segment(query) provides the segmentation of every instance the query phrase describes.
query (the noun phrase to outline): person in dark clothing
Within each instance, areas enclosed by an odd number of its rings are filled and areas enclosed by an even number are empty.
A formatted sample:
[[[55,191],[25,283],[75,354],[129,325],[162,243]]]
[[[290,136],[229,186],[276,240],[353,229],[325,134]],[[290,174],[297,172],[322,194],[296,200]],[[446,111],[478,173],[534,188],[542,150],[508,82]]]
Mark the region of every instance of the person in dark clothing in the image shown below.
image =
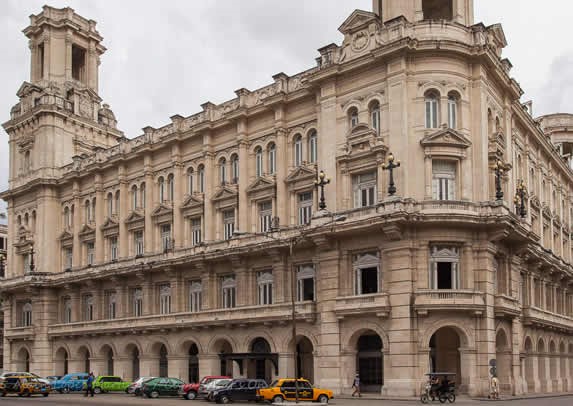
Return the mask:
[[[89,393],[92,396],[90,397],[94,397],[94,393],[93,382],[95,378],[93,372],[90,372],[88,378],[86,382],[86,391],[84,395],[84,397],[87,397]]]

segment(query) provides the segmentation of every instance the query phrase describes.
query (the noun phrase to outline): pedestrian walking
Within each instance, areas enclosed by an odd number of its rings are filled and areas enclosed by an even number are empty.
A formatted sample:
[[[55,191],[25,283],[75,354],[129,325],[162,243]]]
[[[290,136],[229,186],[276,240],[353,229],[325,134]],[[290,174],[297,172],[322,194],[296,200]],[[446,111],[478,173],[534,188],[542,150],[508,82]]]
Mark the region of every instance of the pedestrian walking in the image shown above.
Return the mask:
[[[360,388],[360,379],[359,374],[356,374],[352,385],[353,391],[352,396],[353,398],[356,394],[359,397],[361,397]]]
[[[491,389],[490,398],[493,399],[499,399],[499,379],[494,375],[491,380]]]
[[[90,372],[88,376],[88,378],[86,382],[86,391],[84,395],[84,397],[87,397],[89,393],[92,396],[90,397],[94,397],[94,390],[93,386],[94,376],[93,372]]]

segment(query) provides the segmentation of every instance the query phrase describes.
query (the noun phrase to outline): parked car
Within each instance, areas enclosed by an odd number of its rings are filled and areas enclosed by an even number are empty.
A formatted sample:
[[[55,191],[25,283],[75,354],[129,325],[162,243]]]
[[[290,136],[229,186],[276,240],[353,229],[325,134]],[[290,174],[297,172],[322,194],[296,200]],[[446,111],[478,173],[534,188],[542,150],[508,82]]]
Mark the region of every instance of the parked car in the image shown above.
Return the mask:
[[[1,396],[5,396],[10,393],[16,394],[19,396],[25,396],[29,397],[34,394],[40,394],[47,398],[51,390],[50,385],[42,382],[37,378],[28,376],[8,376],[0,384],[0,390]]]
[[[195,399],[198,395],[200,386],[208,383],[215,379],[224,379],[222,378],[230,379],[230,376],[205,376],[197,383],[193,383],[185,384],[182,389],[181,395],[185,398],[189,400]]]
[[[270,401],[274,403],[281,403],[286,400],[289,401],[296,399],[296,388],[298,385],[298,399],[302,401],[316,401],[325,404],[329,402],[329,400],[333,398],[333,391],[325,389],[314,388],[308,380],[304,379],[296,379],[297,383],[295,387],[295,379],[288,378],[284,378],[273,382],[268,388],[258,389],[257,392],[257,399],[260,400]]]
[[[212,395],[214,391],[222,389],[228,386],[232,379],[228,378],[224,378],[222,379],[216,379],[203,386],[200,386],[199,392],[199,396],[203,398],[208,401],[212,401]]]
[[[94,381],[93,385],[94,393],[99,394],[99,393],[116,392],[121,392],[126,391],[131,382],[127,381],[123,381],[121,377],[117,376],[98,376]]]
[[[0,381],[7,377],[20,376],[24,376],[33,377],[38,379],[43,383],[48,384],[52,383],[48,380],[49,379],[43,378],[33,373],[27,372],[5,372],[0,375]]]
[[[46,379],[51,382],[58,380],[62,378],[62,376],[47,376]]]
[[[269,386],[264,379],[234,379],[224,388],[216,390],[212,393],[212,399],[216,402],[225,404],[236,401],[257,401],[257,389],[267,388]]]
[[[88,377],[88,373],[72,373],[65,375],[60,379],[52,382],[52,389],[61,393],[68,393],[74,391],[81,391],[87,381]]]
[[[160,396],[178,396],[181,388],[184,384],[184,382],[176,378],[163,377],[161,378],[154,378],[144,383],[141,390],[144,397],[156,398]]]
[[[141,390],[143,383],[144,383],[149,380],[156,378],[154,377],[139,377],[139,378],[129,385],[126,391],[129,394],[133,394],[137,396],[141,396]]]

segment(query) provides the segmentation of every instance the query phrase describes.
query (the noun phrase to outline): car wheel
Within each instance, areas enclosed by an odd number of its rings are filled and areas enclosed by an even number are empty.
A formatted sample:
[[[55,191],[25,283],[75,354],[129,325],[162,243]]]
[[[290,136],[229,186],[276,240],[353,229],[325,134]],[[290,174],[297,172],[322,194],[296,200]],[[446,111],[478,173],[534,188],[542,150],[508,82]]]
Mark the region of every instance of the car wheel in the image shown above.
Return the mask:
[[[156,391],[152,391],[149,395],[149,397],[154,399],[159,397],[159,393]]]
[[[67,394],[70,393],[70,389],[68,387],[64,387],[62,390],[62,394],[63,393]]]
[[[329,400],[328,396],[324,395],[320,395],[317,400],[318,400],[319,403],[323,404],[327,404]]]
[[[221,396],[219,400],[221,404],[227,404],[231,401],[230,400],[227,396],[223,395],[224,396]]]
[[[48,393],[44,393],[43,395],[44,397],[48,397],[49,394]]]
[[[282,396],[278,395],[277,394],[274,398],[273,396],[273,403],[283,403],[284,400]]]
[[[189,391],[185,396],[187,400],[192,400],[196,399],[197,395],[197,393],[193,391]]]
[[[31,392],[27,390],[25,391],[24,392],[23,396],[29,397],[31,396]]]
[[[94,388],[94,393],[96,394],[100,394],[102,393],[102,389],[98,387]]]

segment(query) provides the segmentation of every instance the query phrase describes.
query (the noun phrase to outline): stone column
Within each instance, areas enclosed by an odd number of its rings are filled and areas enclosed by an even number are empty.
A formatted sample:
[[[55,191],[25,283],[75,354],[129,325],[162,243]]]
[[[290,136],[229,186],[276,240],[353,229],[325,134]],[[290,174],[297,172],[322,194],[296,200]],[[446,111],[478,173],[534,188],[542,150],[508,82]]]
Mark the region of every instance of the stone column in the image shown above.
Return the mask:
[[[218,354],[203,354],[198,357],[199,365],[199,376],[218,375],[220,374],[220,360]]]
[[[173,171],[174,171],[174,195],[172,204],[173,214],[173,237],[175,241],[175,249],[184,247],[184,230],[185,222],[180,209],[183,199],[185,184],[184,167],[179,161],[179,146],[175,145],[172,149],[172,159],[175,163]]]
[[[273,302],[278,304],[287,302],[285,285],[287,282],[286,274],[287,270],[286,264],[283,256],[278,252],[274,252],[270,254],[272,258],[277,258],[276,263],[275,261],[273,265],[274,291],[274,295]]]
[[[114,284],[116,287],[116,317],[119,318],[127,317],[128,313],[128,290],[124,280],[116,279]]]
[[[132,364],[131,366],[132,361],[130,357],[121,355],[114,355],[114,374],[121,377],[125,380],[132,380]]]
[[[336,212],[340,204],[337,200],[337,192],[334,186],[338,184],[338,173],[336,160],[332,158],[336,156],[338,146],[345,134],[337,128],[337,85],[336,80],[323,81],[317,95],[318,103],[317,110],[318,132],[318,161],[317,159],[318,170],[324,170],[326,176],[330,178],[332,182],[331,187],[325,187],[325,198],[328,208],[331,212]],[[336,379],[337,383],[340,380]]]
[[[184,355],[168,355],[168,373],[169,377],[173,377],[178,378],[186,382],[188,373],[188,356]]]
[[[118,239],[119,249],[118,253],[120,260],[129,256],[129,234],[125,220],[127,219],[129,210],[129,193],[128,184],[125,175],[125,166],[121,164],[118,168],[118,173],[120,196],[119,206],[116,210],[119,224],[119,234]]]
[[[140,376],[159,376],[159,356],[155,355],[149,355],[145,354],[147,355],[140,356]]]
[[[155,308],[155,297],[152,284],[147,280],[142,283],[143,303],[143,315],[150,315],[154,314]],[[142,371],[141,376],[157,376],[155,375],[144,375]]]
[[[4,325],[4,330],[10,330],[13,326],[13,319],[12,315],[13,309],[12,302],[14,297],[10,295],[5,293],[2,296],[2,306]],[[7,371],[14,368],[12,361],[11,341],[7,339],[6,335],[4,333],[3,338],[3,369]]]
[[[280,352],[279,355],[278,368],[279,366],[279,376],[285,377],[288,376],[294,376],[294,367],[293,356],[292,352]]]
[[[482,386],[489,386],[488,378],[483,377],[479,380],[478,375],[476,354],[476,350],[473,350],[465,348],[459,348],[460,356],[460,360],[464,370],[465,376],[463,373],[461,385],[467,385],[469,396],[480,396],[482,391]]]
[[[77,358],[69,357],[68,360],[68,371],[84,371],[84,359],[82,358]],[[90,371],[85,371],[88,372]]]
[[[247,122],[246,118],[240,118],[237,123],[237,136],[239,151],[239,169],[238,192],[238,206],[236,224],[237,229],[243,232],[247,232],[251,231],[248,226],[249,222],[248,211],[248,197],[246,191],[250,182],[250,175],[248,170],[249,166],[249,160],[248,143],[246,139],[247,135]],[[232,173],[230,175],[232,178]]]
[[[71,289],[69,296],[71,301],[71,318],[72,322],[78,322],[82,320],[82,308],[81,297],[80,292],[76,289]]]
[[[82,209],[79,192],[79,183],[75,180],[73,185],[74,195],[74,200],[73,223],[72,228],[73,226],[73,240],[72,263],[72,267],[77,267],[81,266],[81,258],[82,246],[80,242],[79,233],[81,230],[81,213]]]
[[[95,263],[98,264],[104,262],[105,242],[101,227],[105,220],[105,205],[104,192],[102,182],[102,177],[99,173],[95,175],[94,186],[96,193],[95,222]]]
[[[212,241],[216,237],[214,220],[216,213],[211,201],[217,176],[213,162],[214,159],[212,151],[211,141],[211,137],[210,133],[205,133],[203,139],[204,169],[205,167],[204,175],[205,179],[204,202],[204,216],[205,222],[204,226],[205,236],[205,241]]]
[[[85,371],[88,372],[93,372],[95,377],[96,376],[101,375],[105,375],[108,373],[107,368],[107,361],[105,358],[101,357],[90,357],[90,365],[91,371]]]
[[[145,184],[145,199],[144,206],[145,204],[144,214],[145,218],[144,223],[144,250],[146,255],[154,254],[155,248],[155,228],[151,214],[154,208],[154,196],[155,192],[153,172],[152,159],[150,155],[144,155],[144,162]]]

